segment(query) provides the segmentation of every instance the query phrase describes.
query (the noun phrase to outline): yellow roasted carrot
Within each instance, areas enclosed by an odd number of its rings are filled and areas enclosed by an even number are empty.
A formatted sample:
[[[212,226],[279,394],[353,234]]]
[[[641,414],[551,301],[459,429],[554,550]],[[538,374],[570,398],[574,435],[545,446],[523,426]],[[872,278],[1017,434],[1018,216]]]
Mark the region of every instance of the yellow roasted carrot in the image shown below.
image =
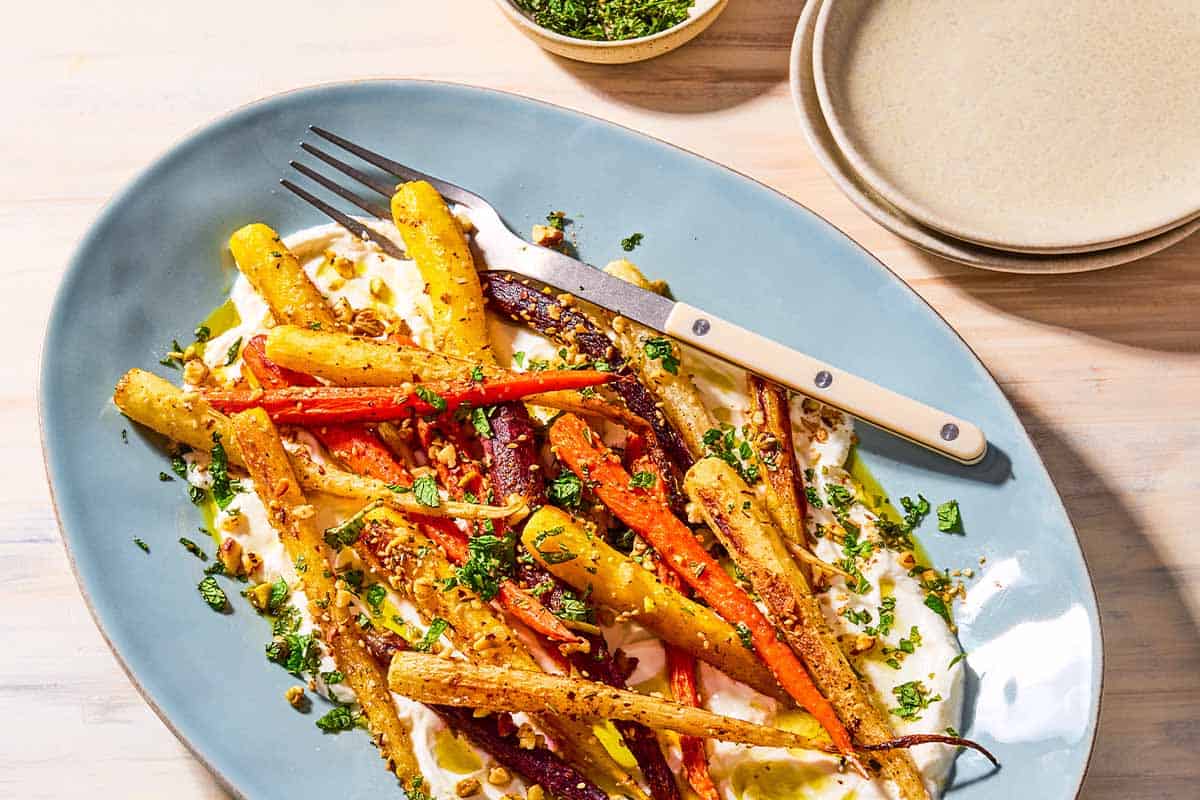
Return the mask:
[[[615,688],[602,683],[570,677],[528,673],[502,666],[471,666],[420,653],[397,653],[393,657],[389,671],[389,683],[393,691],[426,702],[509,712],[534,712],[548,709],[557,714],[578,719],[634,721],[656,730],[671,730],[688,735],[769,747],[798,748],[829,752],[833,749],[828,743],[776,728],[755,724],[652,696]]]
[[[481,366],[486,376],[496,372],[489,364],[480,365],[476,362],[426,350],[414,346],[354,336],[344,333],[281,324],[269,331],[266,342],[266,354],[271,361],[283,367],[318,377],[337,385],[352,386],[395,386],[408,382],[459,380],[470,377],[476,366]]]
[[[368,727],[388,766],[406,786],[420,775],[408,728],[398,717],[383,671],[368,651],[350,609],[335,602],[336,589],[333,574],[326,567],[328,560],[321,533],[313,521],[315,511],[302,492],[274,425],[262,409],[251,409],[232,417],[233,438],[242,454],[258,495],[290,559],[311,565],[299,573],[309,605],[309,610],[347,683],[352,688],[368,722]]]
[[[597,603],[628,614],[636,621],[662,638],[760,692],[789,703],[789,698],[768,670],[742,642],[735,628],[707,607],[697,603],[662,582],[651,572],[588,532],[570,516],[558,508],[545,505],[530,517],[521,537],[527,551],[551,573]]]
[[[413,181],[400,186],[390,202],[393,218],[404,241],[408,255],[415,260],[425,282],[432,307],[432,325],[437,351],[487,364],[493,361],[480,282],[466,237],[459,223],[436,190],[426,181]]]
[[[327,330],[334,330],[336,321],[324,298],[308,278],[295,255],[285,247],[279,234],[265,224],[255,223],[241,228],[231,236],[230,247],[239,270],[245,275],[259,295],[264,298],[277,322],[306,326],[318,325]]]

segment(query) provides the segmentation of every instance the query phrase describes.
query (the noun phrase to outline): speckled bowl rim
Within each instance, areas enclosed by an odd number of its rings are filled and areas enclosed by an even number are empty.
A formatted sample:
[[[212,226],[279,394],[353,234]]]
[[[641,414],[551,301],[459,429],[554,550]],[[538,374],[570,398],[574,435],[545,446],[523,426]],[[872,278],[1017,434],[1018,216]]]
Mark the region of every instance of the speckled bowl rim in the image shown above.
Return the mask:
[[[1138,260],[1170,247],[1200,230],[1200,217],[1153,237],[1131,244],[1086,253],[1057,255],[1020,253],[994,249],[955,238],[922,225],[863,184],[834,141],[818,102],[813,78],[812,39],[818,14],[824,0],[809,0],[800,18],[793,40],[790,57],[789,83],[793,103],[798,113],[804,135],[821,166],[853,204],[881,226],[926,252],[968,266],[1001,272],[1035,274],[1062,274],[1101,270]]]
[[[1200,208],[1161,215],[1147,228],[1123,231],[1116,235],[1093,239],[1066,238],[1059,240],[1002,240],[983,229],[960,222],[951,221],[901,189],[863,153],[842,113],[843,109],[830,89],[832,64],[825,56],[827,48],[820,45],[825,39],[830,10],[840,0],[810,1],[809,5],[818,5],[812,47],[813,79],[824,120],[843,157],[865,185],[874,193],[918,224],[968,244],[990,249],[1029,255],[1079,255],[1118,248],[1148,240],[1200,219]]]

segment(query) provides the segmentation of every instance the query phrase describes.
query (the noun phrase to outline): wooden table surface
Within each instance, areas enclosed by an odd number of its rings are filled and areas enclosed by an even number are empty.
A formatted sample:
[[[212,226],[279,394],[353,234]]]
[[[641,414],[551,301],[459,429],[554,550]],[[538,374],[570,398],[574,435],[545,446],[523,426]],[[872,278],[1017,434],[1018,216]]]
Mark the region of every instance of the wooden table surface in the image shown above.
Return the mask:
[[[1098,589],[1105,627],[1107,671],[1100,737],[1084,793],[1087,798],[1193,798],[1200,789],[1200,559],[1195,526],[1200,519],[1200,236],[1142,262],[1099,273],[1059,277],[1021,277],[977,271],[923,254],[875,225],[840,194],[811,156],[796,123],[787,87],[788,48],[802,0],[736,0],[708,32],[682,50],[643,64],[615,67],[582,65],[547,55],[510,28],[488,2],[368,0],[346,4],[294,2],[86,3],[39,0],[10,15],[0,61],[6,121],[0,128],[0,238],[9,254],[0,261],[5,308],[0,327],[7,357],[0,361],[0,715],[0,797],[172,797],[179,800],[225,796],[217,785],[158,720],[126,679],[94,626],[69,570],[44,479],[35,411],[38,353],[53,293],[75,245],[110,195],[179,138],[230,109],[273,93],[309,84],[367,77],[429,77],[511,90],[611,119],[717,160],[783,191],[833,222],[895,270],[961,333],[995,375],[1039,446],[1081,537]]]

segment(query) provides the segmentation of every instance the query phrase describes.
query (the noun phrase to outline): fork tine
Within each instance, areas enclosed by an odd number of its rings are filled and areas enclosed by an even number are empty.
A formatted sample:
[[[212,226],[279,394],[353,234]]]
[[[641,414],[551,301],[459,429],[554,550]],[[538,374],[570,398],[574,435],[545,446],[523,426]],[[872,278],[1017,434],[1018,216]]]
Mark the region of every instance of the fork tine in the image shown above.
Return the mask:
[[[376,204],[365,200],[353,192],[343,187],[330,179],[301,163],[293,160],[289,162],[291,166],[302,174],[366,212],[375,217],[382,219],[389,218],[388,210]]]
[[[374,231],[353,218],[345,214],[287,179],[281,179],[281,185],[311,205],[360,238],[374,242],[388,255],[398,259],[405,259],[405,253],[393,240]]]
[[[317,126],[310,126],[310,130],[317,135],[398,178],[407,181],[423,180],[428,182],[444,197],[455,202],[468,206],[490,207],[482,198],[456,185],[411,168],[358,145]]]
[[[394,184],[377,179],[314,146],[307,143],[301,143],[300,148],[323,161],[330,166],[386,197],[390,198],[394,192]]]

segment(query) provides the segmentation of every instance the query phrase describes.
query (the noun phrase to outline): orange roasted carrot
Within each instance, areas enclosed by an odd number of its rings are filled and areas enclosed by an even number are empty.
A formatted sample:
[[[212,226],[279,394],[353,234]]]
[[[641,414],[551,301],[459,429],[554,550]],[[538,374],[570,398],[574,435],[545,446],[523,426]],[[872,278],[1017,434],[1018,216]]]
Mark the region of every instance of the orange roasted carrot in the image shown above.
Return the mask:
[[[516,400],[541,392],[585,388],[611,382],[613,373],[585,370],[562,370],[531,373],[512,373],[480,381],[434,382],[403,387],[291,387],[261,390],[212,390],[204,394],[206,401],[225,413],[234,413],[254,407],[264,408],[275,422],[302,425],[386,421],[421,414],[452,412],[462,405],[484,406]]]
[[[774,627],[749,597],[733,580],[665,504],[651,495],[631,488],[631,477],[618,458],[579,417],[568,413],[559,417],[550,428],[550,439],[553,451],[580,478],[587,481],[601,501],[621,520],[655,548],[661,558],[719,614],[736,627],[748,647],[753,647],[786,691],[823,726],[840,752],[853,757],[854,751],[850,736],[829,701],[821,695],[805,668],[790,648],[777,637]]]
[[[701,704],[697,683],[697,661],[691,654],[667,642],[663,642],[670,686],[676,702],[698,708]],[[710,774],[706,749],[702,738],[681,734],[680,741],[683,774],[690,786],[702,800],[719,800],[719,794]],[[658,462],[646,452],[645,441],[636,434],[629,434],[625,443],[625,456],[631,474],[648,473],[656,478],[644,491],[663,504],[668,502],[665,482]],[[689,596],[691,592],[677,573],[665,564],[661,558],[655,558],[656,574],[665,585]]]

